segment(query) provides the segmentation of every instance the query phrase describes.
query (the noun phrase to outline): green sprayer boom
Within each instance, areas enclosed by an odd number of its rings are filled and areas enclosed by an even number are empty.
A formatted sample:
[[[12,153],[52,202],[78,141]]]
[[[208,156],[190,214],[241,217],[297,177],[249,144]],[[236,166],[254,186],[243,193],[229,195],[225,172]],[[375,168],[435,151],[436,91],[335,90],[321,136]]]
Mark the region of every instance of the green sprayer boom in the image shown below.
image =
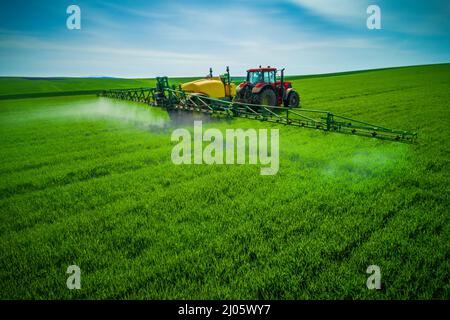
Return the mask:
[[[174,110],[193,111],[219,116],[232,117],[239,117],[302,127],[367,136],[384,139],[406,142],[415,142],[418,133],[387,128],[337,115],[328,111],[299,108],[290,108],[278,106],[266,106],[211,98],[203,95],[186,92],[173,86],[169,86],[167,77],[157,77],[156,88],[144,88],[126,89],[106,90],[99,93],[100,96],[145,103],[152,106],[164,108],[170,111]]]

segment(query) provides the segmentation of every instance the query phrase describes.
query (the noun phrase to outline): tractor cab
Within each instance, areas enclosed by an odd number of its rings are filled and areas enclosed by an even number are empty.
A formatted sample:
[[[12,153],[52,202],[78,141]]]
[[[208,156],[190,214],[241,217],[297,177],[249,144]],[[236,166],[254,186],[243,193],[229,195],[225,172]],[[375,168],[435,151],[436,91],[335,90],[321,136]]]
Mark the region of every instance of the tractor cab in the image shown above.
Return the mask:
[[[254,85],[262,83],[267,83],[274,84],[276,81],[276,71],[278,71],[274,68],[261,68],[257,69],[249,69],[247,72],[247,82]]]
[[[291,82],[284,81],[284,69],[278,70],[274,68],[266,67],[268,68],[263,68],[251,69],[247,70],[247,76],[246,83],[250,85],[255,85],[259,87],[266,84],[269,84],[275,87],[281,87],[282,83],[284,89],[292,88]],[[279,70],[280,76],[280,80],[277,80],[277,73]]]
[[[292,87],[291,82],[284,81],[284,69],[279,70],[280,74],[280,80],[277,80],[277,69],[269,66],[267,68],[263,68],[260,66],[259,68],[249,69],[247,71],[246,81],[241,83],[236,89],[236,101],[246,103],[273,106],[283,106],[292,108],[299,106],[300,98],[297,92]]]

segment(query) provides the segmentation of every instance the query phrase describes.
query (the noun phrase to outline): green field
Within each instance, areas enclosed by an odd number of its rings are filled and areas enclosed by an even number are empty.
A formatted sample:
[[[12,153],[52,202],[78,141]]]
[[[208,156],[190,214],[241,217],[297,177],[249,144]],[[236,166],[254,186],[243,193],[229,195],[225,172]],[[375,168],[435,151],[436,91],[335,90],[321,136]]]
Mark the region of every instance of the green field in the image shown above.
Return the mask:
[[[154,87],[155,83],[155,79],[134,79],[112,78],[62,78],[10,77],[0,77],[0,100],[7,99],[60,96],[79,95],[95,94],[99,91],[107,89],[122,89],[148,87]],[[189,81],[197,78],[174,78],[171,83],[176,85],[184,81]]]
[[[450,221],[449,217],[450,147],[450,64],[444,64],[295,79],[294,86],[301,94],[303,107],[329,110],[338,114],[389,127],[419,132],[417,144],[407,144],[242,119],[211,122],[204,126],[219,128],[280,128],[280,170],[276,176],[260,176],[258,165],[174,165],[171,161],[171,133],[174,127],[165,111],[136,103],[100,98],[93,95],[0,100],[1,165],[0,170],[0,299],[319,299],[450,299]],[[95,79],[64,86],[56,80],[34,80],[10,79],[1,86],[0,95],[91,90],[112,87],[131,87],[151,85],[151,80],[125,80]],[[382,267],[382,290],[368,290],[366,268],[373,264]],[[81,290],[68,290],[66,268],[74,264],[81,267]]]

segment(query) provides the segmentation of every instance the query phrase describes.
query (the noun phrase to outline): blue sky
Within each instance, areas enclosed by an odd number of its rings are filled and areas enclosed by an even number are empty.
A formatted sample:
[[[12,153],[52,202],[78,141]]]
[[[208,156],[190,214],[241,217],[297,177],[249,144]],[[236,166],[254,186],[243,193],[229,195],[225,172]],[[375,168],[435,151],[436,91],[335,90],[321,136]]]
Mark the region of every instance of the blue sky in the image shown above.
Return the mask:
[[[450,1],[390,0],[285,0],[169,1],[149,1],[135,0],[109,1],[103,0],[79,1],[49,0],[31,1],[15,0],[1,3],[0,20],[0,75],[23,76],[107,76],[124,77],[185,76],[206,74],[210,66],[218,73],[222,73],[228,64],[233,75],[242,75],[248,67],[263,65],[286,67],[287,74],[309,74],[410,65],[450,62]],[[367,6],[376,3],[381,9],[382,30],[370,30],[366,28]],[[81,30],[66,29],[67,7],[76,3],[81,9]]]

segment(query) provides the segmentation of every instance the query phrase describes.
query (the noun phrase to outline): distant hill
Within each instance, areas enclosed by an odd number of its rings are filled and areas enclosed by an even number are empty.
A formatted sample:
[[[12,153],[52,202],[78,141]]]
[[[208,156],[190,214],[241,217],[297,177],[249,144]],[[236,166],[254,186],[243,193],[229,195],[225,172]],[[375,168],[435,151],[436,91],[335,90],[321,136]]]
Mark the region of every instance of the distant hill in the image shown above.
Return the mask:
[[[101,90],[110,89],[120,89],[144,87],[153,87],[155,84],[155,79],[130,79],[107,77],[87,77],[83,78],[73,77],[0,77],[0,99],[28,98],[37,97],[94,94]],[[298,75],[286,76],[286,80],[295,80],[330,77],[357,74],[368,72],[377,72],[385,70],[389,70],[409,68],[420,68],[425,66],[413,66],[409,67],[404,67],[364,70],[333,73],[312,75]],[[175,77],[170,79],[170,84],[178,85],[177,84],[200,78],[198,77]],[[238,76],[231,79],[236,83],[243,81],[246,77]]]

